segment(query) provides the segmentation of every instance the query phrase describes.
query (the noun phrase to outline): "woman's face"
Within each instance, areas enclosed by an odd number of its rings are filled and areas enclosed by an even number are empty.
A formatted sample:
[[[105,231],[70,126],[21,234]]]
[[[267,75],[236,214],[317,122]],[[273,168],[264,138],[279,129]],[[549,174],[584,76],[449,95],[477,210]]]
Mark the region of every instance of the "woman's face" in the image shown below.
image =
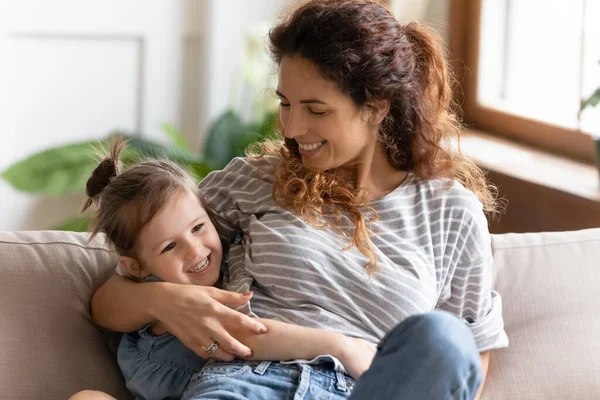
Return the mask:
[[[322,171],[342,167],[354,166],[372,157],[376,144],[376,128],[366,123],[370,118],[345,95],[339,91],[335,83],[324,78],[311,61],[298,57],[283,57],[279,67],[279,80],[277,92],[280,99],[280,118],[286,138],[295,140],[298,144],[299,152],[305,167]]]

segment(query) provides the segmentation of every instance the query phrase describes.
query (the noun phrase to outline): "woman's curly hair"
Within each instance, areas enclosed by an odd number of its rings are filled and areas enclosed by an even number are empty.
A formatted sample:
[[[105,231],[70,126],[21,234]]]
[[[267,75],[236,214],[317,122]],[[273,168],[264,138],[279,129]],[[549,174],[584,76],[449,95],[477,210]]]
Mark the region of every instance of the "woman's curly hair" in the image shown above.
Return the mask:
[[[325,78],[331,80],[359,108],[381,101],[389,101],[390,109],[379,129],[379,139],[389,162],[395,169],[410,171],[420,179],[448,178],[449,187],[455,179],[476,194],[487,213],[496,213],[496,188],[487,182],[484,172],[470,160],[464,157],[457,146],[451,143],[452,138],[459,139],[462,126],[454,110],[452,91],[454,79],[449,69],[446,51],[442,40],[435,31],[416,23],[401,25],[386,6],[376,0],[310,0],[294,10],[269,32],[271,55],[278,65],[284,57],[300,57],[311,61]],[[356,225],[352,243],[371,260],[366,269],[372,274],[376,266],[376,258],[365,217],[369,208],[364,196],[351,182],[344,181],[333,171],[317,172],[303,168],[295,140],[265,142],[255,155],[273,155],[280,159],[274,179],[274,198],[279,204],[290,208],[307,221],[317,226],[338,224],[342,213],[351,217]]]

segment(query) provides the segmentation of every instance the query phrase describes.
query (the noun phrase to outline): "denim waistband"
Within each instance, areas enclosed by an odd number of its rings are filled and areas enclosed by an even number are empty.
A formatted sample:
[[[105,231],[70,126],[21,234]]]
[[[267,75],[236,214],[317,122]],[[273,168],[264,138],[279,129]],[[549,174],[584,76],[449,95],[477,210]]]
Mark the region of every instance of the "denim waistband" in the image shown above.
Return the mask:
[[[263,375],[268,369],[273,368],[288,370],[291,369],[297,370],[306,375],[312,373],[320,374],[326,377],[335,379],[337,389],[344,391],[348,389],[348,380],[353,381],[352,378],[341,372],[334,370],[331,366],[326,363],[318,364],[296,363],[282,363],[274,361],[250,361],[238,359],[235,359],[231,361],[223,361],[222,363],[229,364],[252,365],[252,372],[258,375]],[[207,364],[217,364],[222,362],[219,360],[210,360]]]

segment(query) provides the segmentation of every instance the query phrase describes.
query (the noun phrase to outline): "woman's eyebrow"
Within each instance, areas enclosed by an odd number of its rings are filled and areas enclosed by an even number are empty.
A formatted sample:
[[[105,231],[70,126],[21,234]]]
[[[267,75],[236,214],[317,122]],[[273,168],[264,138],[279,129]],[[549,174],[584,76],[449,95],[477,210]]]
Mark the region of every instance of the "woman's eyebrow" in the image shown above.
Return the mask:
[[[319,104],[323,104],[325,105],[326,103],[320,100],[316,99],[305,99],[300,101],[301,104],[315,103]],[[278,91],[274,92],[280,97],[281,97],[287,100],[287,97],[282,94],[282,93]]]

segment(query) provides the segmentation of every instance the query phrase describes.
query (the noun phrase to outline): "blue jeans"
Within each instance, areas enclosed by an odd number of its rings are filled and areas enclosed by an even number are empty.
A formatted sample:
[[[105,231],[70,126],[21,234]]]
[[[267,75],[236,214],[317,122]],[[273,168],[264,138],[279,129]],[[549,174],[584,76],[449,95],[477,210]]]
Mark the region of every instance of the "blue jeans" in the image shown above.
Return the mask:
[[[481,359],[471,332],[465,324],[449,313],[436,311],[409,317],[391,331],[378,346],[378,352],[371,366],[359,379],[350,400],[397,399],[442,400],[442,399],[469,400],[475,397],[483,378]]]
[[[201,372],[193,377],[182,399],[186,400],[193,399],[235,400],[304,399],[337,400],[347,399],[350,394],[355,382],[352,378],[325,365],[289,364],[268,361],[258,362],[250,362],[236,359],[230,362],[209,360]]]
[[[193,377],[182,399],[247,400],[298,400],[302,399],[329,400],[348,399],[354,400],[399,399],[439,400],[448,399],[474,399],[482,379],[481,360],[470,330],[454,316],[443,312],[432,312],[409,317],[393,329],[380,343],[378,352],[369,370],[355,383],[353,379],[332,369],[330,365],[283,364],[275,362],[253,362],[238,360],[231,362],[210,360],[200,372]]]

